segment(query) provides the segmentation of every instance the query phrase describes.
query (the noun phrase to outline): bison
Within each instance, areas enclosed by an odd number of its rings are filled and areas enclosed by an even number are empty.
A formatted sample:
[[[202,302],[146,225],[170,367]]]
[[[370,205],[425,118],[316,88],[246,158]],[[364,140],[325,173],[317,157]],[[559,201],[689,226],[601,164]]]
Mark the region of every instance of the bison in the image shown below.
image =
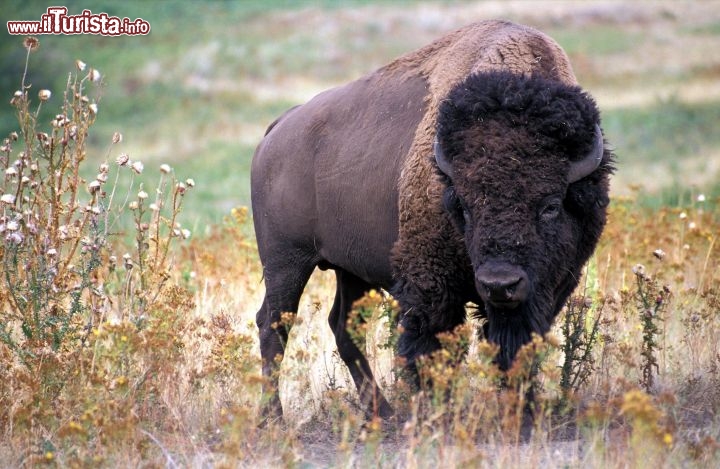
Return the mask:
[[[252,160],[251,191],[254,225],[267,290],[257,316],[263,372],[267,379],[265,412],[283,415],[277,389],[277,371],[288,335],[287,327],[278,327],[283,312],[296,313],[305,284],[315,268],[335,270],[338,290],[328,319],[341,357],[348,368],[367,411],[387,417],[394,412],[377,387],[367,359],[350,338],[345,326],[352,304],[372,288],[388,290],[401,306],[398,351],[412,380],[418,382],[416,360],[440,348],[437,335],[466,321],[466,303],[473,302],[484,321],[485,338],[499,346],[497,364],[507,371],[520,347],[535,333],[544,335],[578,282],[582,268],[597,244],[605,223],[613,153],[605,147],[598,110],[592,98],[579,88],[566,54],[551,38],[532,28],[503,21],[485,21],[466,26],[351,83],[323,92],[303,105],[292,108],[270,125]]]

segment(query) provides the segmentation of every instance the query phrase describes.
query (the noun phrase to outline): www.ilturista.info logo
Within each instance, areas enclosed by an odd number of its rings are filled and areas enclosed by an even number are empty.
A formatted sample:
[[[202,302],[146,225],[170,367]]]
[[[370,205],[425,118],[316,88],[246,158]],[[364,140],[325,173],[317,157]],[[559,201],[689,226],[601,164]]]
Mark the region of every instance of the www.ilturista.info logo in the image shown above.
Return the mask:
[[[36,35],[47,34],[88,34],[114,36],[125,35],[147,35],[151,28],[148,22],[140,18],[133,20],[111,16],[105,13],[94,14],[88,9],[83,10],[80,15],[68,15],[66,7],[55,6],[47,8],[47,14],[41,15],[41,21],[7,21],[8,34],[15,35],[23,35],[32,34]]]

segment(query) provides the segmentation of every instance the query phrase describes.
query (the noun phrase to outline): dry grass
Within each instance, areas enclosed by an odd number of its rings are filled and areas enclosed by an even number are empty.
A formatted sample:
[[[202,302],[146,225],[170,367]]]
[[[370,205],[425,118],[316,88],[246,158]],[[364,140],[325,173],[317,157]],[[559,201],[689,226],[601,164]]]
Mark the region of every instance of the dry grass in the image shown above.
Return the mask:
[[[294,323],[281,372],[280,392],[287,420],[261,425],[259,352],[254,316],[262,300],[263,283],[254,240],[248,236],[248,210],[238,207],[205,237],[182,240],[188,234],[174,222],[183,198],[193,196],[192,182],[161,169],[157,187],[134,187],[130,164],[115,165],[127,142],[111,142],[95,182],[82,180],[87,141],[97,114],[91,74],[85,69],[71,78],[68,93],[57,101],[43,101],[45,95],[23,89],[12,103],[20,118],[17,135],[9,135],[0,152],[2,209],[0,304],[0,466],[9,467],[44,465],[66,467],[295,467],[357,466],[390,467],[527,467],[712,467],[720,463],[720,303],[719,202],[697,194],[683,206],[651,210],[639,205],[636,192],[613,198],[608,228],[586,271],[582,288],[568,304],[569,322],[560,317],[552,334],[530,343],[507,378],[510,387],[500,389],[501,374],[492,363],[493,346],[475,338],[474,322],[443,338],[450,354],[427,359],[424,368],[438,386],[411,397],[394,382],[392,349],[385,346],[393,331],[385,316],[393,302],[378,291],[357,303],[358,313],[370,318],[367,330],[359,329],[387,397],[409,418],[404,422],[365,422],[348,373],[338,358],[326,320],[334,292],[332,274],[317,272],[308,286]],[[496,9],[550,26],[566,19],[567,5],[549,3],[543,15],[535,17],[514,3],[490,2],[476,6],[415,6],[428,35],[467,14],[468,8]],[[54,103],[58,110],[54,126],[35,121],[37,107]],[[388,29],[408,27],[400,10],[389,10]],[[534,419],[528,418],[524,390],[535,385]],[[456,369],[448,367],[464,340],[471,350]],[[595,15],[619,14],[619,4],[607,1]],[[649,13],[633,9],[630,16],[639,25]],[[568,365],[570,379],[562,380],[570,354],[580,359]],[[681,8],[670,2],[662,8],[679,16]],[[529,378],[532,366],[540,372]]]
[[[607,232],[586,273],[586,301],[592,300],[589,315],[601,315],[598,339],[587,361],[591,370],[584,383],[572,389],[566,401],[559,386],[563,354],[557,340],[565,342],[558,323],[550,343],[538,343],[527,358],[543,357],[542,371],[538,379],[540,412],[532,425],[523,415],[521,396],[497,388],[497,373],[486,358],[490,352],[483,343],[476,343],[459,371],[430,367],[437,380],[451,385],[454,401],[447,405],[430,394],[407,401],[391,386],[386,389],[399,407],[409,410],[413,418],[405,425],[376,436],[372,426],[363,429],[352,383],[337,357],[325,321],[335,287],[326,273],[315,278],[308,287],[283,365],[281,395],[288,413],[286,428],[297,462],[324,465],[367,465],[425,467],[441,462],[451,468],[475,461],[491,466],[514,467],[535,464],[605,467],[646,467],[648,460],[664,467],[717,462],[718,423],[715,416],[720,404],[717,336],[720,331],[717,312],[720,277],[717,268],[720,257],[716,248],[718,214],[715,201],[697,202],[683,209],[642,210],[630,199],[615,199]],[[392,383],[392,375],[386,370],[379,375]],[[638,295],[641,291],[651,303],[648,307]],[[262,461],[280,463],[280,453],[275,458]],[[647,328],[648,318],[655,329]]]

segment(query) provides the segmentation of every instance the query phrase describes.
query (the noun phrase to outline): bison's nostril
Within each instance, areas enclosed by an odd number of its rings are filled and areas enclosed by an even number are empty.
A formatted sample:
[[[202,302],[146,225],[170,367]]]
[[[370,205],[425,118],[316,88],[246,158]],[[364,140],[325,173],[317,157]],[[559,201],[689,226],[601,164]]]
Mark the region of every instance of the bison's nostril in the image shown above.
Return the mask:
[[[527,298],[528,290],[528,278],[524,271],[519,267],[503,263],[494,263],[490,264],[485,264],[476,270],[476,282],[478,287],[478,291],[483,299],[491,303],[502,303],[502,304],[523,302]]]
[[[511,300],[514,294],[515,294],[516,288],[521,281],[519,278],[506,282],[501,282],[492,280],[490,281],[484,281],[480,280],[485,290],[491,297],[503,300]]]

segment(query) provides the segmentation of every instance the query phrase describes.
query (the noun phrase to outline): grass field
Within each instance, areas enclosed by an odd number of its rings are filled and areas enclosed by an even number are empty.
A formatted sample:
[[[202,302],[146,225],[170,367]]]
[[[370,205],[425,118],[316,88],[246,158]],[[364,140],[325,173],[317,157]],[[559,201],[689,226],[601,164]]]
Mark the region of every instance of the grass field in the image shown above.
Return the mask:
[[[720,231],[720,2],[513,1],[461,2],[382,1],[250,2],[128,1],[111,5],[89,0],[64,3],[73,14],[85,9],[149,21],[153,31],[146,37],[43,36],[29,60],[30,105],[7,104],[21,85],[27,52],[22,38],[6,35],[0,46],[0,135],[20,134],[4,146],[0,160],[8,170],[22,151],[42,169],[26,173],[29,198],[3,205],[3,234],[21,234],[2,243],[3,277],[0,292],[0,466],[214,467],[303,466],[457,467],[470,464],[491,467],[549,466],[554,467],[711,467],[720,463],[720,256],[716,242]],[[454,399],[449,403],[428,394],[405,402],[392,385],[392,351],[383,346],[389,329],[380,315],[390,302],[379,294],[358,306],[374,316],[366,345],[389,397],[414,417],[398,429],[363,423],[349,375],[338,359],[325,319],[335,290],[332,275],[317,272],[305,292],[283,366],[280,391],[288,421],[258,428],[259,358],[254,315],[262,300],[263,286],[248,211],[250,158],[267,125],[285,109],[327,88],[355,78],[471,20],[499,17],[533,25],[554,37],[568,51],[580,83],[595,96],[603,113],[603,127],[619,158],[607,231],[587,270],[583,287],[547,342],[537,342],[527,352],[527,363],[541,357],[539,416],[532,427],[522,423],[522,395],[497,391],[498,373],[489,360],[490,350],[467,330],[457,331],[473,345],[459,371],[440,369]],[[68,79],[89,102],[68,98],[77,127],[88,131],[86,140],[74,138],[68,148],[74,158],[55,160],[37,132],[55,135],[50,122],[60,112]],[[3,9],[2,20],[37,20],[48,5],[30,0]],[[74,81],[77,58],[101,72],[100,83]],[[145,164],[141,175],[114,163],[122,152]],[[1,193],[16,193],[21,178],[6,172]],[[570,373],[573,385],[561,386],[569,356],[581,355]],[[53,90],[33,122],[41,88]],[[105,175],[101,191],[87,190],[95,175]],[[15,213],[21,229],[7,228]],[[51,167],[65,176],[53,180]]]
[[[152,5],[131,1],[106,13],[146,18],[153,28],[148,37],[44,36],[28,78],[35,87],[62,89],[75,59],[80,59],[103,72],[102,114],[93,137],[91,157],[99,160],[105,156],[106,145],[115,129],[124,131],[123,150],[150,163],[168,163],[198,180],[198,195],[182,217],[201,228],[208,222],[219,222],[232,206],[249,204],[247,170],[251,154],[266,126],[283,110],[312,97],[316,92],[355,78],[473,18],[503,17],[538,27],[555,37],[571,56],[580,82],[596,96],[603,111],[605,131],[620,153],[620,169],[615,186],[617,192],[627,194],[628,184],[639,184],[649,191],[648,204],[674,203],[692,187],[717,195],[718,149],[720,139],[712,124],[718,120],[720,58],[716,55],[719,40],[717,2],[651,2],[625,7],[611,2],[591,2],[586,5],[549,1],[540,8],[531,7],[532,2],[453,2],[445,6],[429,2],[269,2],[261,7],[255,2],[162,2]],[[7,96],[16,90],[22,70],[22,48],[8,36],[1,47],[2,90]],[[37,19],[45,9],[37,3],[23,1],[11,18]],[[67,4],[70,10],[103,10],[90,1]],[[13,113],[3,113],[0,124],[4,134],[13,129]],[[48,105],[47,121],[54,110]]]

